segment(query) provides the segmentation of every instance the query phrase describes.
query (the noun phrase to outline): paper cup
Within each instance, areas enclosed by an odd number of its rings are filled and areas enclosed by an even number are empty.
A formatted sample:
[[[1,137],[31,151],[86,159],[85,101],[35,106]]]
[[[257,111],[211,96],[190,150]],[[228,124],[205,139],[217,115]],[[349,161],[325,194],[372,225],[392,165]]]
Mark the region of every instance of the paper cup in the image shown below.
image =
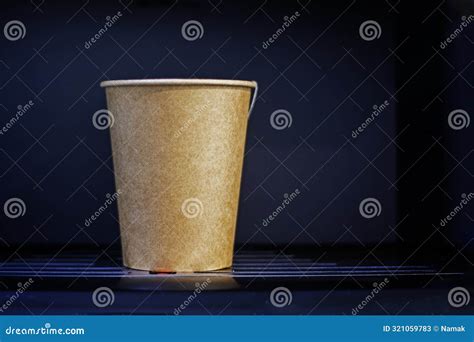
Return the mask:
[[[130,268],[160,272],[186,272],[215,270],[230,267],[232,263],[234,240],[248,115],[252,89],[255,101],[256,82],[246,81],[222,80],[196,80],[162,79],[158,80],[139,80],[105,81],[100,84],[106,88],[116,185],[119,194],[118,203],[123,259],[124,265]]]

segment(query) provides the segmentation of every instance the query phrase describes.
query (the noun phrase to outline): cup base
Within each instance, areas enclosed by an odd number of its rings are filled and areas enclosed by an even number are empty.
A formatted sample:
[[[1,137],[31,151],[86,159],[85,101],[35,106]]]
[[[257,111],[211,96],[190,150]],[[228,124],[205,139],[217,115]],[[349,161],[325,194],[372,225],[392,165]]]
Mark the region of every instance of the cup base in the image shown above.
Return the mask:
[[[144,266],[136,265],[129,265],[124,262],[124,266],[130,269],[142,271],[148,271],[151,273],[198,273],[211,271],[215,271],[227,269],[231,269],[232,263],[225,264],[221,265],[210,265],[206,267],[202,267],[194,269],[195,268],[183,268],[157,267],[152,267],[152,268]]]

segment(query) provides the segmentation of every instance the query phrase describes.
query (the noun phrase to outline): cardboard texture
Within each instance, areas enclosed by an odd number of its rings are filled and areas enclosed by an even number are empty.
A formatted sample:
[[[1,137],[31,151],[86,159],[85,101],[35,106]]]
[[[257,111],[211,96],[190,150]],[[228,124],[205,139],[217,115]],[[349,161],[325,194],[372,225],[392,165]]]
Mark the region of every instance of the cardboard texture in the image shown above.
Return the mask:
[[[234,240],[250,99],[256,82],[215,80],[138,80],[134,81],[105,81],[100,85],[106,88],[108,108],[113,116],[113,124],[110,128],[116,186],[121,192],[118,202],[123,258],[124,265],[130,268],[160,272],[187,272],[215,270],[230,267],[232,263]]]

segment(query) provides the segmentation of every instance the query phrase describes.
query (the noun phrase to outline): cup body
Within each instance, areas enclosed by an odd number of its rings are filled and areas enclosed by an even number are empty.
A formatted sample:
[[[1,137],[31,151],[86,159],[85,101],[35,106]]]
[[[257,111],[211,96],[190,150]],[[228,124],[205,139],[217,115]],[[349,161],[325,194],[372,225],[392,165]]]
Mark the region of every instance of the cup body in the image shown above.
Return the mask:
[[[232,260],[249,106],[254,82],[215,80],[140,80],[134,81],[106,81],[101,84],[106,90],[108,109],[113,117],[113,124],[110,128],[116,186],[120,193],[118,200],[121,239],[124,265],[130,268],[160,272],[186,272],[216,270],[232,266]]]

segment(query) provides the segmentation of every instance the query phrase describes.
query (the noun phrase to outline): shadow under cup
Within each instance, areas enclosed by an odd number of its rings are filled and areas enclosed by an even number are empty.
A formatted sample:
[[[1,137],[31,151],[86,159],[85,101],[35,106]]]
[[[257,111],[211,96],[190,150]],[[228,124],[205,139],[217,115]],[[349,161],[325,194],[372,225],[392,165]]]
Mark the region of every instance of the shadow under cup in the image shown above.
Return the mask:
[[[185,272],[213,270],[230,267],[232,263],[234,241],[249,108],[252,90],[256,88],[256,82],[227,80],[170,80],[141,80],[105,81],[100,84],[106,89],[116,185],[122,247],[124,265],[130,268],[160,272]]]

